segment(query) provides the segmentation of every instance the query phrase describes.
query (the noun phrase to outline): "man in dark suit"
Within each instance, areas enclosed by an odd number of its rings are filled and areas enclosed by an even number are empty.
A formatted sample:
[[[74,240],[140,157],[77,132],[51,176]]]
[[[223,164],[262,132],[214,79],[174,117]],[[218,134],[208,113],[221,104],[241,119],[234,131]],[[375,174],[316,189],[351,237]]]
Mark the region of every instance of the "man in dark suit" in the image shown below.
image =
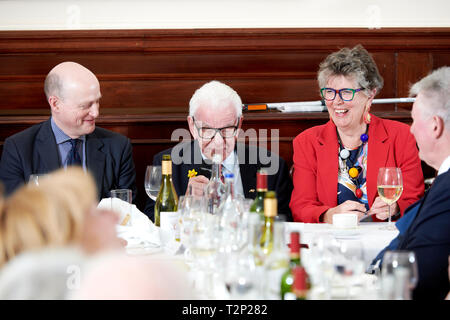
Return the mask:
[[[10,194],[21,185],[27,182],[31,174],[45,174],[61,167],[66,167],[72,165],[79,165],[93,174],[97,185],[99,199],[109,197],[110,189],[133,189],[133,199],[136,193],[135,178],[135,169],[132,154],[132,148],[129,139],[122,135],[95,126],[95,121],[99,114],[99,101],[101,97],[99,81],[93,73],[82,65],[72,62],[64,62],[54,67],[47,75],[44,86],[46,97],[51,109],[51,118],[14,135],[5,140],[0,166],[0,180],[5,185],[6,194]]]
[[[386,250],[409,250],[415,253],[418,265],[418,283],[413,292],[413,299],[444,299],[450,289],[448,274],[448,258],[450,254],[450,119],[450,67],[444,67],[435,71],[415,84],[411,89],[411,95],[416,96],[412,111],[413,122],[411,126],[411,133],[415,136],[419,149],[419,157],[439,172],[432,186],[421,199],[407,209],[404,215],[396,224],[400,232],[387,248],[380,253],[373,263],[381,259]]]
[[[268,174],[268,190],[273,190],[277,192],[278,204],[278,213],[288,221],[292,221],[292,216],[289,207],[289,203],[292,190],[292,181],[289,174],[289,169],[284,160],[277,155],[265,149],[237,142],[238,133],[241,127],[243,119],[242,112],[242,102],[239,96],[232,88],[218,81],[212,81],[205,84],[195,92],[190,101],[190,107],[188,121],[190,132],[195,140],[188,142],[182,142],[173,148],[165,150],[156,155],[153,160],[153,165],[161,165],[162,154],[171,154],[173,163],[172,178],[177,194],[184,195],[190,187],[194,195],[202,196],[211,174],[211,161],[213,154],[221,155],[223,173],[234,173],[234,179],[235,193],[247,198],[256,198],[256,173],[260,168],[264,167]],[[144,211],[153,221],[153,213],[154,201],[149,199]],[[198,174],[194,177],[188,178],[189,171],[194,169]]]

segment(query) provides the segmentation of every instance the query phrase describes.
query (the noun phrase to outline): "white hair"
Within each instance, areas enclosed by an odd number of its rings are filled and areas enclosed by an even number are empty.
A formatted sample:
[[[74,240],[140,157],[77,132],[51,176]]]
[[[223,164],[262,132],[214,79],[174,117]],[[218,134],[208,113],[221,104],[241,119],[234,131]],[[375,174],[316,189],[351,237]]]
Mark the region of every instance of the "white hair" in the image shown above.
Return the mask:
[[[66,299],[68,293],[71,289],[71,277],[77,277],[86,259],[80,249],[68,247],[66,248],[47,248],[34,251],[25,252],[15,257],[11,260],[1,269],[0,278],[0,300],[53,300]],[[74,286],[78,280],[74,278]]]
[[[410,96],[415,96],[420,93],[431,99],[432,103],[427,106],[426,113],[430,116],[436,115],[442,118],[447,127],[450,127],[450,67],[445,66],[436,70],[413,85],[410,90]]]
[[[163,254],[152,256],[139,255],[131,256],[119,251],[106,251],[92,258],[85,266],[85,273],[82,279],[80,289],[72,292],[67,298],[71,300],[126,300],[133,299],[142,300],[191,300],[197,298],[190,284],[188,275],[186,270],[174,263],[173,257]]]
[[[194,116],[196,112],[199,107],[205,105],[209,108],[217,109],[225,107],[232,105],[236,110],[237,117],[240,117],[242,114],[242,101],[237,92],[227,85],[218,81],[213,80],[203,85],[198,89],[195,92],[190,100],[189,105],[189,115]]]

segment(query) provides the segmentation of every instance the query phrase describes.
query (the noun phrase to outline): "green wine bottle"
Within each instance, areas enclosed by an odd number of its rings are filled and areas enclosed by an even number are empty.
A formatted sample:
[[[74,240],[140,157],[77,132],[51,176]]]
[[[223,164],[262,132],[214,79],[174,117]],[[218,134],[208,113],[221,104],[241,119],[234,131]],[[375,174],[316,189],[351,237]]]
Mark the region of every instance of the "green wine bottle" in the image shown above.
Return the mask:
[[[266,258],[272,251],[273,245],[273,232],[274,220],[277,215],[277,200],[275,191],[267,191],[265,195],[264,202],[264,224],[262,229],[262,233],[260,243],[261,250]]]
[[[309,295],[310,287],[309,278],[307,273],[304,267],[302,266],[298,266],[293,269],[292,274],[293,272],[293,281],[292,290],[296,300],[307,300]]]
[[[155,219],[155,225],[168,232],[178,241],[180,237],[179,226],[179,214],[177,211],[178,197],[172,182],[172,163],[170,155],[163,155],[162,164],[162,180],[160,189],[156,200],[154,209]]]
[[[267,188],[267,174],[264,169],[262,169],[257,172],[256,179],[256,185],[257,193],[255,199],[251,205],[249,212],[258,213],[263,221],[264,217],[264,196],[268,189]]]
[[[300,233],[295,231],[290,233],[290,259],[289,268],[286,270],[281,279],[281,300],[295,300],[297,297],[295,293],[293,288],[294,278],[293,270],[298,267],[302,267],[300,250],[301,246],[300,241]],[[304,269],[302,272],[305,272],[305,282],[309,287],[309,278]]]

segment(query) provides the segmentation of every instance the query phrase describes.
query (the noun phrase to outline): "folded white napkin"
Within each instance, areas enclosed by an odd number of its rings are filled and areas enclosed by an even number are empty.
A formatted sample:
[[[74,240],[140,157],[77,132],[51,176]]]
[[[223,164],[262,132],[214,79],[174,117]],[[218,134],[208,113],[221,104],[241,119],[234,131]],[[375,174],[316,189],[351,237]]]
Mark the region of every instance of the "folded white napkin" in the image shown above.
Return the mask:
[[[155,226],[152,221],[133,204],[131,206],[131,214],[129,211],[129,204],[126,202],[117,198],[103,198],[98,205],[98,208],[105,209],[111,209],[111,199],[113,202],[115,211],[120,215],[119,223],[116,227],[116,229],[118,236],[128,241],[127,248],[142,246],[142,240],[145,240],[151,243],[159,245],[161,244],[159,227]],[[130,214],[129,225],[119,225],[127,219],[127,214]]]

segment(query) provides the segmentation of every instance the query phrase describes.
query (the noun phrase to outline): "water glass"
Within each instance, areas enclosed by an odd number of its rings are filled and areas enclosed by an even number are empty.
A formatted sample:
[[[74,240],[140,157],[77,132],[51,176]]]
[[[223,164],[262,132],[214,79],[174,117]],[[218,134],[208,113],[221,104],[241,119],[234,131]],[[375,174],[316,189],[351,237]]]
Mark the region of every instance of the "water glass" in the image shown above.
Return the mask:
[[[415,253],[411,251],[393,250],[395,251],[386,251],[383,257],[381,275],[381,294],[383,299],[394,300],[411,300],[411,293],[417,284],[418,280],[418,268]]]
[[[132,190],[128,189],[116,189],[110,191],[111,203],[111,210],[117,212],[120,218],[120,225],[128,226],[132,226]]]

